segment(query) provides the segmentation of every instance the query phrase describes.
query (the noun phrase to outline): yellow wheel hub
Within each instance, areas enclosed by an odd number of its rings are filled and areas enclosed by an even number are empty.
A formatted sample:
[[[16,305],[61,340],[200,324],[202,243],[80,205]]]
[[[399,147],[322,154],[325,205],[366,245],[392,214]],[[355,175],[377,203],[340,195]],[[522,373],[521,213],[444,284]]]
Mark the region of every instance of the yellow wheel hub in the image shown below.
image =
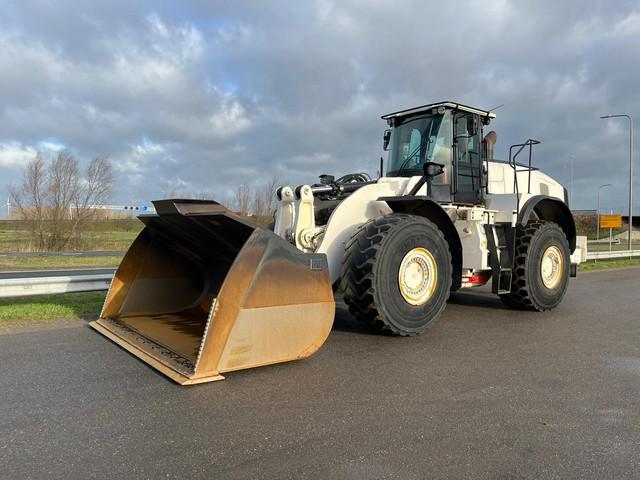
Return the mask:
[[[421,247],[417,247],[409,251],[403,259],[400,265],[398,276],[399,289],[405,301],[412,305],[422,305],[429,301],[434,293],[437,281],[437,266],[433,255],[427,250]]]
[[[563,277],[565,265],[564,264],[564,259],[560,250],[557,246],[550,246],[544,251],[541,262],[541,267],[540,269],[542,281],[545,287],[549,289],[556,288],[560,283]]]

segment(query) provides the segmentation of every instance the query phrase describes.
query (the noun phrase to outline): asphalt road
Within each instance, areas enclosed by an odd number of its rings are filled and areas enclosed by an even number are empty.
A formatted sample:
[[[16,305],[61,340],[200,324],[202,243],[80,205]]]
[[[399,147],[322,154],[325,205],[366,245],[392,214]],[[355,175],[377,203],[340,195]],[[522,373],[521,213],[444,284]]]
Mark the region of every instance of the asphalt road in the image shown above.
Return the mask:
[[[411,339],[370,335],[341,310],[334,329],[325,346],[308,360],[229,374],[226,381],[192,387],[179,387],[86,326],[0,335],[0,477],[9,479],[48,478],[225,478],[360,479],[487,478],[504,479],[539,478],[577,479],[640,478],[640,269],[583,274],[572,282],[566,301],[556,310],[546,314],[516,312],[504,308],[496,298],[470,292],[454,296],[443,317],[429,333]]]

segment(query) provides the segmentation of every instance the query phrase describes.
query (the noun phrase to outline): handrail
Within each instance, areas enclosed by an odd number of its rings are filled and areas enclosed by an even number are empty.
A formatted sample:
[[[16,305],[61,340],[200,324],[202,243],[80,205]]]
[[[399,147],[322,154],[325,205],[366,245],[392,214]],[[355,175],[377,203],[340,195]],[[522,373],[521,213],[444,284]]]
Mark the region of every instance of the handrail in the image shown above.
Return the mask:
[[[532,147],[542,142],[531,138],[524,142],[525,143],[511,145],[509,149],[509,158],[508,162],[514,171],[514,192],[516,195],[516,203],[517,201],[516,210],[517,214],[519,214],[519,187],[517,172],[527,171],[528,175],[527,188],[527,193],[531,193]],[[529,147],[528,156],[528,164],[524,166],[524,168],[520,170],[516,167],[520,166],[516,163],[516,159],[521,152],[526,148],[524,147]],[[514,148],[518,148],[517,152],[513,154]]]

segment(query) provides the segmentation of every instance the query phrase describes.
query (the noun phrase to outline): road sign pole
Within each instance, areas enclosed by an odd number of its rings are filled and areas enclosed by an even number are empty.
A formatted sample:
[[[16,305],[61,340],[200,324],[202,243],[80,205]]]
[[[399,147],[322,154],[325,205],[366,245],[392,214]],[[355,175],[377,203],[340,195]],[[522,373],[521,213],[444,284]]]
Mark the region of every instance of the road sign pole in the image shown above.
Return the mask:
[[[597,233],[596,240],[599,240],[600,226],[601,228],[600,221],[600,190],[603,188],[611,186],[611,184],[603,184],[598,187],[597,192],[597,207],[596,211],[597,221]]]
[[[612,250],[612,228],[610,228],[609,237],[609,252],[613,251]],[[610,213],[613,214],[613,210],[610,210]]]

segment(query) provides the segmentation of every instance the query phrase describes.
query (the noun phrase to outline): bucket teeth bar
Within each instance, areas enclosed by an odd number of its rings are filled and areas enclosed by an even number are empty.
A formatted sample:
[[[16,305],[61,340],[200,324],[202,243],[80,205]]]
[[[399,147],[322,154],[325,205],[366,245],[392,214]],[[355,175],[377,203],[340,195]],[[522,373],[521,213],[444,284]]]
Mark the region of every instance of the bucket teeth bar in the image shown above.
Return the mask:
[[[237,216],[215,201],[163,200],[154,203],[157,214],[140,216],[145,227],[126,254],[116,273],[100,316],[91,326],[150,365],[181,384],[192,384],[222,379],[221,373],[304,358],[312,354],[324,343],[332,327],[335,305],[325,255],[302,252],[274,233]]]

